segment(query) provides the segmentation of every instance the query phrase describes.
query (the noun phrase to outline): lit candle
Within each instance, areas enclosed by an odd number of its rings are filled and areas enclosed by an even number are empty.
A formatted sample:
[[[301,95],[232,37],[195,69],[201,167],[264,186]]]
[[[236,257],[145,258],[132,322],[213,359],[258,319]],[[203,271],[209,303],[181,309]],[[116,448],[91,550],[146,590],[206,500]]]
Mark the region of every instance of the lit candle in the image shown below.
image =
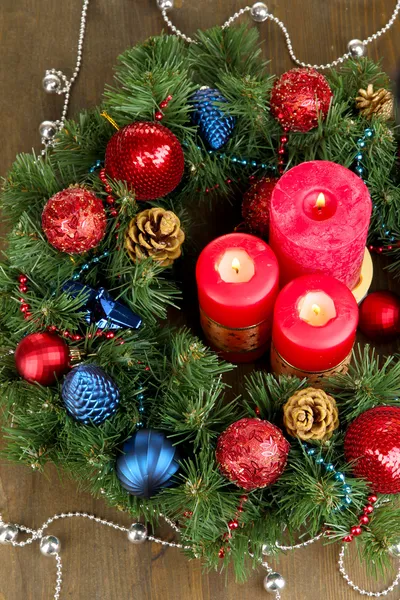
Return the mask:
[[[323,378],[338,372],[346,372],[354,343],[358,321],[358,308],[356,300],[346,285],[331,277],[317,274],[299,277],[287,284],[279,294],[275,305],[273,326],[271,363],[274,373],[294,375],[300,378],[308,377],[315,385]]]
[[[201,325],[210,345],[221,353],[223,357],[232,362],[250,362],[261,356],[270,346],[273,308],[278,291],[279,268],[275,255],[267,244],[255,236],[239,233],[233,233],[216,239],[203,249],[197,262],[196,275],[200,308]]]
[[[270,221],[270,244],[276,255],[280,266],[281,286],[295,278],[310,273],[322,273],[332,276],[346,284],[351,289],[355,288],[359,281],[364,255],[372,206],[368,189],[362,180],[351,171],[340,165],[326,161],[314,161],[301,164],[291,169],[278,181],[271,198]]]

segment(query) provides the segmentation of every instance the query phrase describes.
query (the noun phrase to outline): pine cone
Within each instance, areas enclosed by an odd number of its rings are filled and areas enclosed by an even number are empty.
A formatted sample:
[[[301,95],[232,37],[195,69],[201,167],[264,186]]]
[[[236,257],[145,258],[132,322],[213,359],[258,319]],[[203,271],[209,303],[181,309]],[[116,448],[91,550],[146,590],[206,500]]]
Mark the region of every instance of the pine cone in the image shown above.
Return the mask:
[[[325,440],[330,438],[339,424],[338,411],[335,399],[327,394],[322,390],[310,387],[299,391],[289,398],[283,409],[284,413],[284,424],[287,431],[290,435],[305,441],[312,440]]]
[[[170,266],[181,254],[181,247],[186,236],[180,227],[180,220],[172,211],[168,211],[161,208],[151,208],[141,212],[130,222],[125,239],[125,246],[130,257],[134,261],[150,257],[161,263],[162,266]]]
[[[360,111],[361,115],[367,118],[371,118],[373,115],[381,117],[385,120],[389,120],[393,118],[394,110],[394,101],[392,92],[383,88],[374,91],[372,84],[368,84],[367,90],[360,89],[356,98],[356,106]]]

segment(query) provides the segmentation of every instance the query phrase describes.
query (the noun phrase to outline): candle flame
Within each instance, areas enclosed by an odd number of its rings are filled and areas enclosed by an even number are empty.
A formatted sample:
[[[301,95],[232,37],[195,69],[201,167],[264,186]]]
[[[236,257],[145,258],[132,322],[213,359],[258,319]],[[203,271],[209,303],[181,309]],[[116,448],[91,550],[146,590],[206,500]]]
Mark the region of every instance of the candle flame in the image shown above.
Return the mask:
[[[315,315],[319,315],[321,311],[321,309],[319,305],[315,304],[313,304],[312,307],[312,309],[315,314]]]
[[[325,207],[326,203],[326,201],[325,197],[323,193],[320,193],[317,198],[315,206],[315,208],[321,209],[321,208]]]
[[[240,261],[235,257],[232,261],[232,268],[237,274],[239,273],[240,265]]]

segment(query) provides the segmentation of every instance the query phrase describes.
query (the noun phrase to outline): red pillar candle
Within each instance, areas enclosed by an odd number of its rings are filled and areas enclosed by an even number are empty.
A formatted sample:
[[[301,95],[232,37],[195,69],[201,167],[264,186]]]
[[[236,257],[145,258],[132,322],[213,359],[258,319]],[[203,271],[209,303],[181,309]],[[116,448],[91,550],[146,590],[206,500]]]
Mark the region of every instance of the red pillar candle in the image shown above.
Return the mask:
[[[233,233],[217,238],[205,247],[201,253],[197,263],[196,274],[202,328],[212,347],[220,351],[224,357],[232,362],[250,362],[261,356],[268,348],[271,337],[273,307],[278,291],[279,269],[275,255],[267,244],[255,236],[239,233]]]
[[[319,272],[335,277],[352,289],[358,284],[364,255],[372,207],[370,196],[367,187],[359,177],[343,166],[327,161],[314,161],[301,164],[289,170],[278,182],[274,189],[271,200],[270,221],[270,244],[278,259],[282,286],[295,278],[306,274]]]
[[[287,284],[280,292],[275,305],[273,322],[271,363],[273,371],[278,374],[288,374],[311,379],[314,384],[318,384],[323,378],[338,372],[345,372],[350,361],[358,323],[358,305],[353,295],[346,285],[331,277],[316,274],[299,277]]]

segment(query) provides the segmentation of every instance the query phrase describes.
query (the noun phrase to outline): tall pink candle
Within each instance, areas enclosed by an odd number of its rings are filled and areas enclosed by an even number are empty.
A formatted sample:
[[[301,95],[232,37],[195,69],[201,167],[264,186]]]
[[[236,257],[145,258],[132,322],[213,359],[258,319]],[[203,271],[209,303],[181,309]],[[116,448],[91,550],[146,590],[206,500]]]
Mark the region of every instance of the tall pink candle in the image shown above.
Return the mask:
[[[334,277],[353,289],[359,281],[370,220],[372,205],[368,189],[362,180],[350,170],[338,164],[326,161],[311,161],[299,165],[289,170],[278,182],[272,195],[270,217],[270,244],[276,255],[280,266],[281,286],[294,279],[305,274],[320,273]]]

